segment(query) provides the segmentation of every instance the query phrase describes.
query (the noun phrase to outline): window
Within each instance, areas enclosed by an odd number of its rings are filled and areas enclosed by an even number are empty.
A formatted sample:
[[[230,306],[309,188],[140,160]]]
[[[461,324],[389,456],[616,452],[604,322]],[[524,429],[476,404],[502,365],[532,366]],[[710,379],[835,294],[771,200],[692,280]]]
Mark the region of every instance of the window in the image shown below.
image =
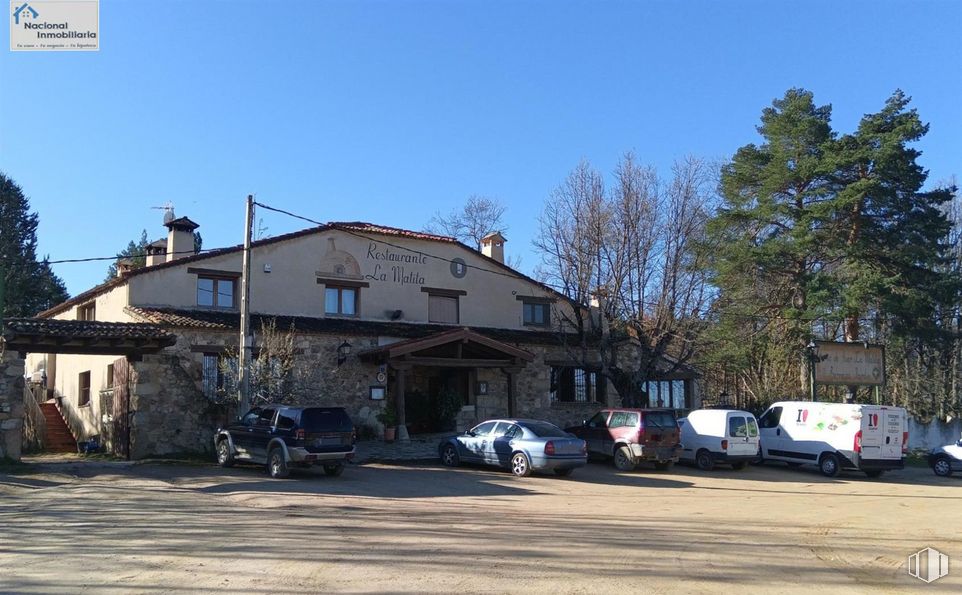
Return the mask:
[[[746,419],[740,416],[733,416],[728,418],[729,426],[729,437],[748,437],[748,429]]]
[[[459,321],[459,301],[457,296],[449,296],[445,295],[429,294],[428,298],[429,302],[428,307],[428,321],[434,323],[448,323],[457,324]]]
[[[687,409],[687,398],[686,381],[680,380],[662,381],[649,381],[641,383],[641,392],[647,397],[647,407],[660,407],[678,409]]]
[[[492,432],[495,427],[497,422],[485,422],[475,427],[470,431],[476,436],[486,436]]]
[[[586,424],[587,427],[592,428],[600,428],[607,427],[607,423],[608,411],[600,411],[593,416]]]
[[[225,396],[227,393],[232,392],[232,387],[228,386],[228,377],[224,374],[225,361],[227,367],[236,372],[237,362],[236,358],[226,359],[223,355],[215,353],[204,353],[203,357],[202,376],[202,380],[204,393],[207,398],[213,401],[217,401]]]
[[[758,423],[760,428],[773,428],[778,427],[782,411],[782,407],[774,407],[763,414]]]
[[[206,277],[198,277],[197,282],[197,306],[219,308],[234,308],[235,280],[230,278]]]
[[[259,413],[253,424],[257,427],[270,427],[273,423],[275,409],[271,408],[263,408]]]
[[[91,377],[90,371],[86,371],[79,374],[78,385],[79,388],[78,393],[78,406],[88,406],[90,403],[90,395],[91,385],[90,381]]]
[[[753,438],[758,436],[758,427],[755,418],[747,418],[748,436]]]
[[[597,372],[581,368],[569,367],[552,367],[551,373],[550,386],[551,402],[604,402],[604,383],[599,383],[599,376]]]
[[[86,321],[91,321],[96,320],[96,302],[90,302],[77,307],[77,320]]]
[[[355,316],[357,313],[357,305],[358,289],[353,287],[326,286],[325,291],[325,314],[329,314],[349,316]]]
[[[550,305],[547,303],[540,303],[525,301],[523,304],[523,324],[530,326],[550,326]]]
[[[627,420],[628,418],[628,412],[616,412],[612,414],[612,415],[609,427],[614,428],[628,427],[629,425]]]
[[[291,430],[295,428],[297,424],[296,415],[296,411],[288,409],[281,409],[278,414],[277,427],[280,430]]]
[[[114,364],[108,364],[107,369],[107,373],[106,388],[114,388]]]

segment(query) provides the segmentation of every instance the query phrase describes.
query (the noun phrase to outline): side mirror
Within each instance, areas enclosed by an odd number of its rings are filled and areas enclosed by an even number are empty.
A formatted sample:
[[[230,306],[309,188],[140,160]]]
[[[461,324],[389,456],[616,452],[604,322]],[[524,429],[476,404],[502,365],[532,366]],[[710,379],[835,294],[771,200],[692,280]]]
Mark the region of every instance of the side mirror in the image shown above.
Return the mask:
[[[475,435],[476,434],[472,431],[470,430],[466,430],[464,434],[469,437],[474,437]]]
[[[962,447],[962,439],[960,439],[957,444],[957,446]]]

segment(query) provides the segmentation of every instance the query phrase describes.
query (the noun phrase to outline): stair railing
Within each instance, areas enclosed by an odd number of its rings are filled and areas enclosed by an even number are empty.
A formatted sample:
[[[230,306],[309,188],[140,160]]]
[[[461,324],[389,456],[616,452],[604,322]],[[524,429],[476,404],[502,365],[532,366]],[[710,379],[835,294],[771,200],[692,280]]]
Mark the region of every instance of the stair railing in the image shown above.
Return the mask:
[[[25,415],[22,445],[25,452],[43,451],[46,431],[46,419],[40,405],[40,395],[44,392],[41,386],[34,390],[29,383],[25,383],[23,397]]]

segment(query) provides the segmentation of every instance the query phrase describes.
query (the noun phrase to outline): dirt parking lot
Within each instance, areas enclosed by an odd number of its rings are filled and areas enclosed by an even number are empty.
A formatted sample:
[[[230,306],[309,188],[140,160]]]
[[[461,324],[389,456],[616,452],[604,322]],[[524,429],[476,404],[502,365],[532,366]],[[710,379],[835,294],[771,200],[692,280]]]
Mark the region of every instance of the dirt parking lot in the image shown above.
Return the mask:
[[[773,464],[737,472],[721,469],[708,473],[680,466],[666,473],[646,469],[624,474],[598,462],[575,472],[571,478],[535,477],[518,479],[505,472],[480,468],[448,469],[432,465],[353,465],[339,479],[313,473],[282,481],[270,480],[260,468],[221,469],[211,466],[67,462],[31,465],[26,471],[0,475],[0,592],[182,593],[441,592],[633,593],[810,592],[962,592],[962,569],[928,585],[906,574],[906,556],[930,546],[962,562],[962,477],[937,478],[928,469],[910,468],[873,481],[854,474],[834,479]]]

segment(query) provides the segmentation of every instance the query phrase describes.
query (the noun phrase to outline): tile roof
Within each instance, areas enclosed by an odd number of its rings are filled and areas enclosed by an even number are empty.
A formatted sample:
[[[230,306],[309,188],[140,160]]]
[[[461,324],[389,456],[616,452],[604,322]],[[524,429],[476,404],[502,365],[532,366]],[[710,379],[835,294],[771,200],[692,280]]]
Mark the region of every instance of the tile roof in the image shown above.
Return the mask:
[[[409,339],[420,338],[438,333],[455,330],[449,325],[361,320],[353,319],[251,314],[251,329],[259,329],[262,323],[274,319],[278,329],[294,328],[296,332],[312,334],[330,333],[391,336]],[[125,311],[143,321],[169,328],[183,328],[228,331],[239,331],[240,326],[239,313],[228,311],[202,310],[189,310],[166,308],[126,307]],[[504,342],[528,343],[557,345],[561,343],[561,335],[551,331],[531,331],[477,327],[471,327],[472,332]]]
[[[27,318],[9,318],[3,320],[4,328],[4,336],[16,334],[22,336],[43,336],[60,335],[80,339],[92,338],[101,339],[167,339],[176,338],[169,331],[155,324],[70,320]]]
[[[322,225],[255,241],[251,245],[252,249],[259,247],[331,230],[339,230],[353,234],[369,233],[452,244],[464,248],[491,265],[532,283],[568,302],[578,307],[576,303],[556,290],[466,245],[451,237],[374,224],[366,222],[356,221],[354,222],[332,222]],[[128,278],[155,271],[241,251],[244,245],[235,246],[209,250],[146,267],[136,268],[120,277],[95,287],[47,310],[36,315],[45,318],[62,312],[77,304],[103,293],[125,282]]]

